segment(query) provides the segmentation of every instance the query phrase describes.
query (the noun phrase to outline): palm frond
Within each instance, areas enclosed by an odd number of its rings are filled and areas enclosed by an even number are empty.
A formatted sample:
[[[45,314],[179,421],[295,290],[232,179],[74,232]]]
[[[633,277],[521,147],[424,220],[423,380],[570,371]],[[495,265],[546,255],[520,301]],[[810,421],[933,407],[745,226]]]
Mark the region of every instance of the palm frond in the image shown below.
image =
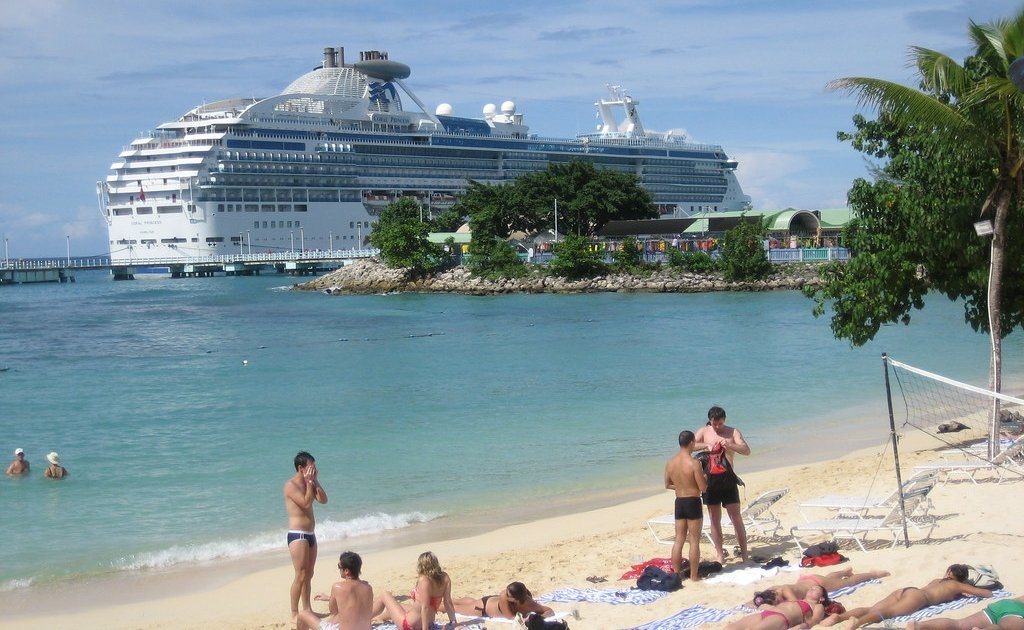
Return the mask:
[[[937,94],[947,94],[957,98],[970,88],[972,81],[964,67],[947,55],[927,48],[913,46],[910,50],[911,59],[918,69],[924,88]]]
[[[970,125],[956,109],[928,94],[892,81],[867,77],[849,77],[833,80],[827,84],[827,90],[840,91],[857,97],[859,106],[877,108],[880,113],[888,114],[905,123],[929,127],[941,127],[956,130]]]

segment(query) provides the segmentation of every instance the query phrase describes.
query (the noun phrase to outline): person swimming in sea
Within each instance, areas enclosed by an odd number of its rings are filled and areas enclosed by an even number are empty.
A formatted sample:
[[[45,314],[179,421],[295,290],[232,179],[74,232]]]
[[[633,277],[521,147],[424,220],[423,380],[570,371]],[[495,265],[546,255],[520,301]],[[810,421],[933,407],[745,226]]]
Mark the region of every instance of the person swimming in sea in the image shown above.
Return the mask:
[[[923,587],[905,587],[896,590],[869,607],[854,608],[843,613],[830,615],[820,625],[828,626],[850,620],[847,630],[853,630],[865,624],[881,622],[896,617],[910,614],[927,607],[952,601],[965,596],[973,596],[987,598],[992,596],[992,591],[965,583],[969,572],[969,566],[962,564],[953,564],[948,567],[943,577],[933,580]]]

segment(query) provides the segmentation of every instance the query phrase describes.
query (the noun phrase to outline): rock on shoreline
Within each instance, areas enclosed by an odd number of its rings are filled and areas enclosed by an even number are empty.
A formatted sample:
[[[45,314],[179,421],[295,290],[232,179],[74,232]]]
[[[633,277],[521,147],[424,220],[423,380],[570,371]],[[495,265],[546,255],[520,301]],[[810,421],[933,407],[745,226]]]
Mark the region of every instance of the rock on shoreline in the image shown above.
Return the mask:
[[[805,286],[820,286],[817,265],[802,263],[777,267],[777,272],[767,279],[750,282],[726,282],[720,274],[697,274],[669,268],[660,269],[648,276],[624,274],[612,274],[579,280],[570,280],[554,276],[532,275],[522,278],[491,280],[473,277],[467,268],[460,266],[432,275],[418,278],[411,275],[407,269],[390,269],[378,258],[357,260],[351,264],[307,282],[294,285],[295,290],[319,291],[332,295],[375,294],[396,292],[455,293],[474,295],[490,295],[514,293],[584,293],[607,292],[686,293],[720,291],[752,291],[797,290]]]

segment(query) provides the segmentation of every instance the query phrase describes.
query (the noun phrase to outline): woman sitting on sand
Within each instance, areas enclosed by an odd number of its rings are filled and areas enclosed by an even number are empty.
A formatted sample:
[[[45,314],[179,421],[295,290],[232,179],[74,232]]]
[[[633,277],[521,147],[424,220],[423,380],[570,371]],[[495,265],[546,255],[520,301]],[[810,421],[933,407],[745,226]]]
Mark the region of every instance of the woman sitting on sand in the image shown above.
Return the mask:
[[[456,612],[460,614],[488,618],[499,618],[514,619],[517,613],[521,613],[524,617],[531,613],[536,613],[546,617],[552,616],[555,612],[551,608],[537,603],[528,588],[521,582],[511,582],[501,594],[483,596],[479,599],[469,598],[460,598],[453,601]]]
[[[851,619],[848,630],[853,630],[864,624],[879,622],[896,617],[910,614],[929,606],[949,602],[964,596],[991,597],[992,591],[966,584],[969,569],[967,565],[955,564],[949,567],[942,578],[933,580],[923,587],[907,587],[896,590],[872,606],[852,609],[842,614],[831,615],[820,624],[827,626]]]
[[[983,610],[967,617],[960,619],[939,618],[916,622],[912,621],[907,624],[907,630],[971,630],[976,627],[985,630],[997,629],[1004,630],[1024,630],[1024,595],[1014,598],[1001,599],[991,603]]]
[[[825,575],[809,574],[800,575],[794,583],[774,586],[765,591],[755,593],[753,603],[756,608],[763,603],[772,604],[788,601],[796,601],[805,598],[810,587],[814,585],[822,587],[827,594],[844,587],[869,581],[873,579],[885,577],[891,574],[886,571],[872,571],[861,573],[853,573],[852,567],[846,569],[829,573]]]
[[[413,604],[402,604],[389,592],[385,592],[373,601],[373,624],[391,621],[401,630],[430,629],[443,602],[451,627],[456,625],[456,615],[451,596],[451,579],[442,569],[436,556],[428,551],[419,555],[417,566],[418,578],[414,589],[411,594]]]
[[[781,602],[776,605],[764,605],[760,612],[751,614],[725,626],[725,630],[784,630],[797,626],[804,628],[809,628],[815,625],[825,617],[825,606],[829,603],[826,592],[818,585],[812,585],[808,587],[806,597],[798,600]]]

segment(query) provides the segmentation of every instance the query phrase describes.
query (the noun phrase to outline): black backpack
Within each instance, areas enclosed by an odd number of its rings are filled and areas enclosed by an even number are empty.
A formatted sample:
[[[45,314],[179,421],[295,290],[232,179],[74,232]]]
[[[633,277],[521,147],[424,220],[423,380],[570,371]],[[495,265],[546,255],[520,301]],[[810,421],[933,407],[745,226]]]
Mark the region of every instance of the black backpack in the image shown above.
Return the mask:
[[[526,621],[526,626],[527,630],[569,630],[568,624],[563,620],[547,620],[542,615],[535,613],[531,613]]]
[[[637,588],[641,590],[651,590],[671,592],[680,589],[682,585],[682,579],[680,575],[676,573],[669,573],[659,567],[651,565],[644,568],[643,573],[637,578]]]

